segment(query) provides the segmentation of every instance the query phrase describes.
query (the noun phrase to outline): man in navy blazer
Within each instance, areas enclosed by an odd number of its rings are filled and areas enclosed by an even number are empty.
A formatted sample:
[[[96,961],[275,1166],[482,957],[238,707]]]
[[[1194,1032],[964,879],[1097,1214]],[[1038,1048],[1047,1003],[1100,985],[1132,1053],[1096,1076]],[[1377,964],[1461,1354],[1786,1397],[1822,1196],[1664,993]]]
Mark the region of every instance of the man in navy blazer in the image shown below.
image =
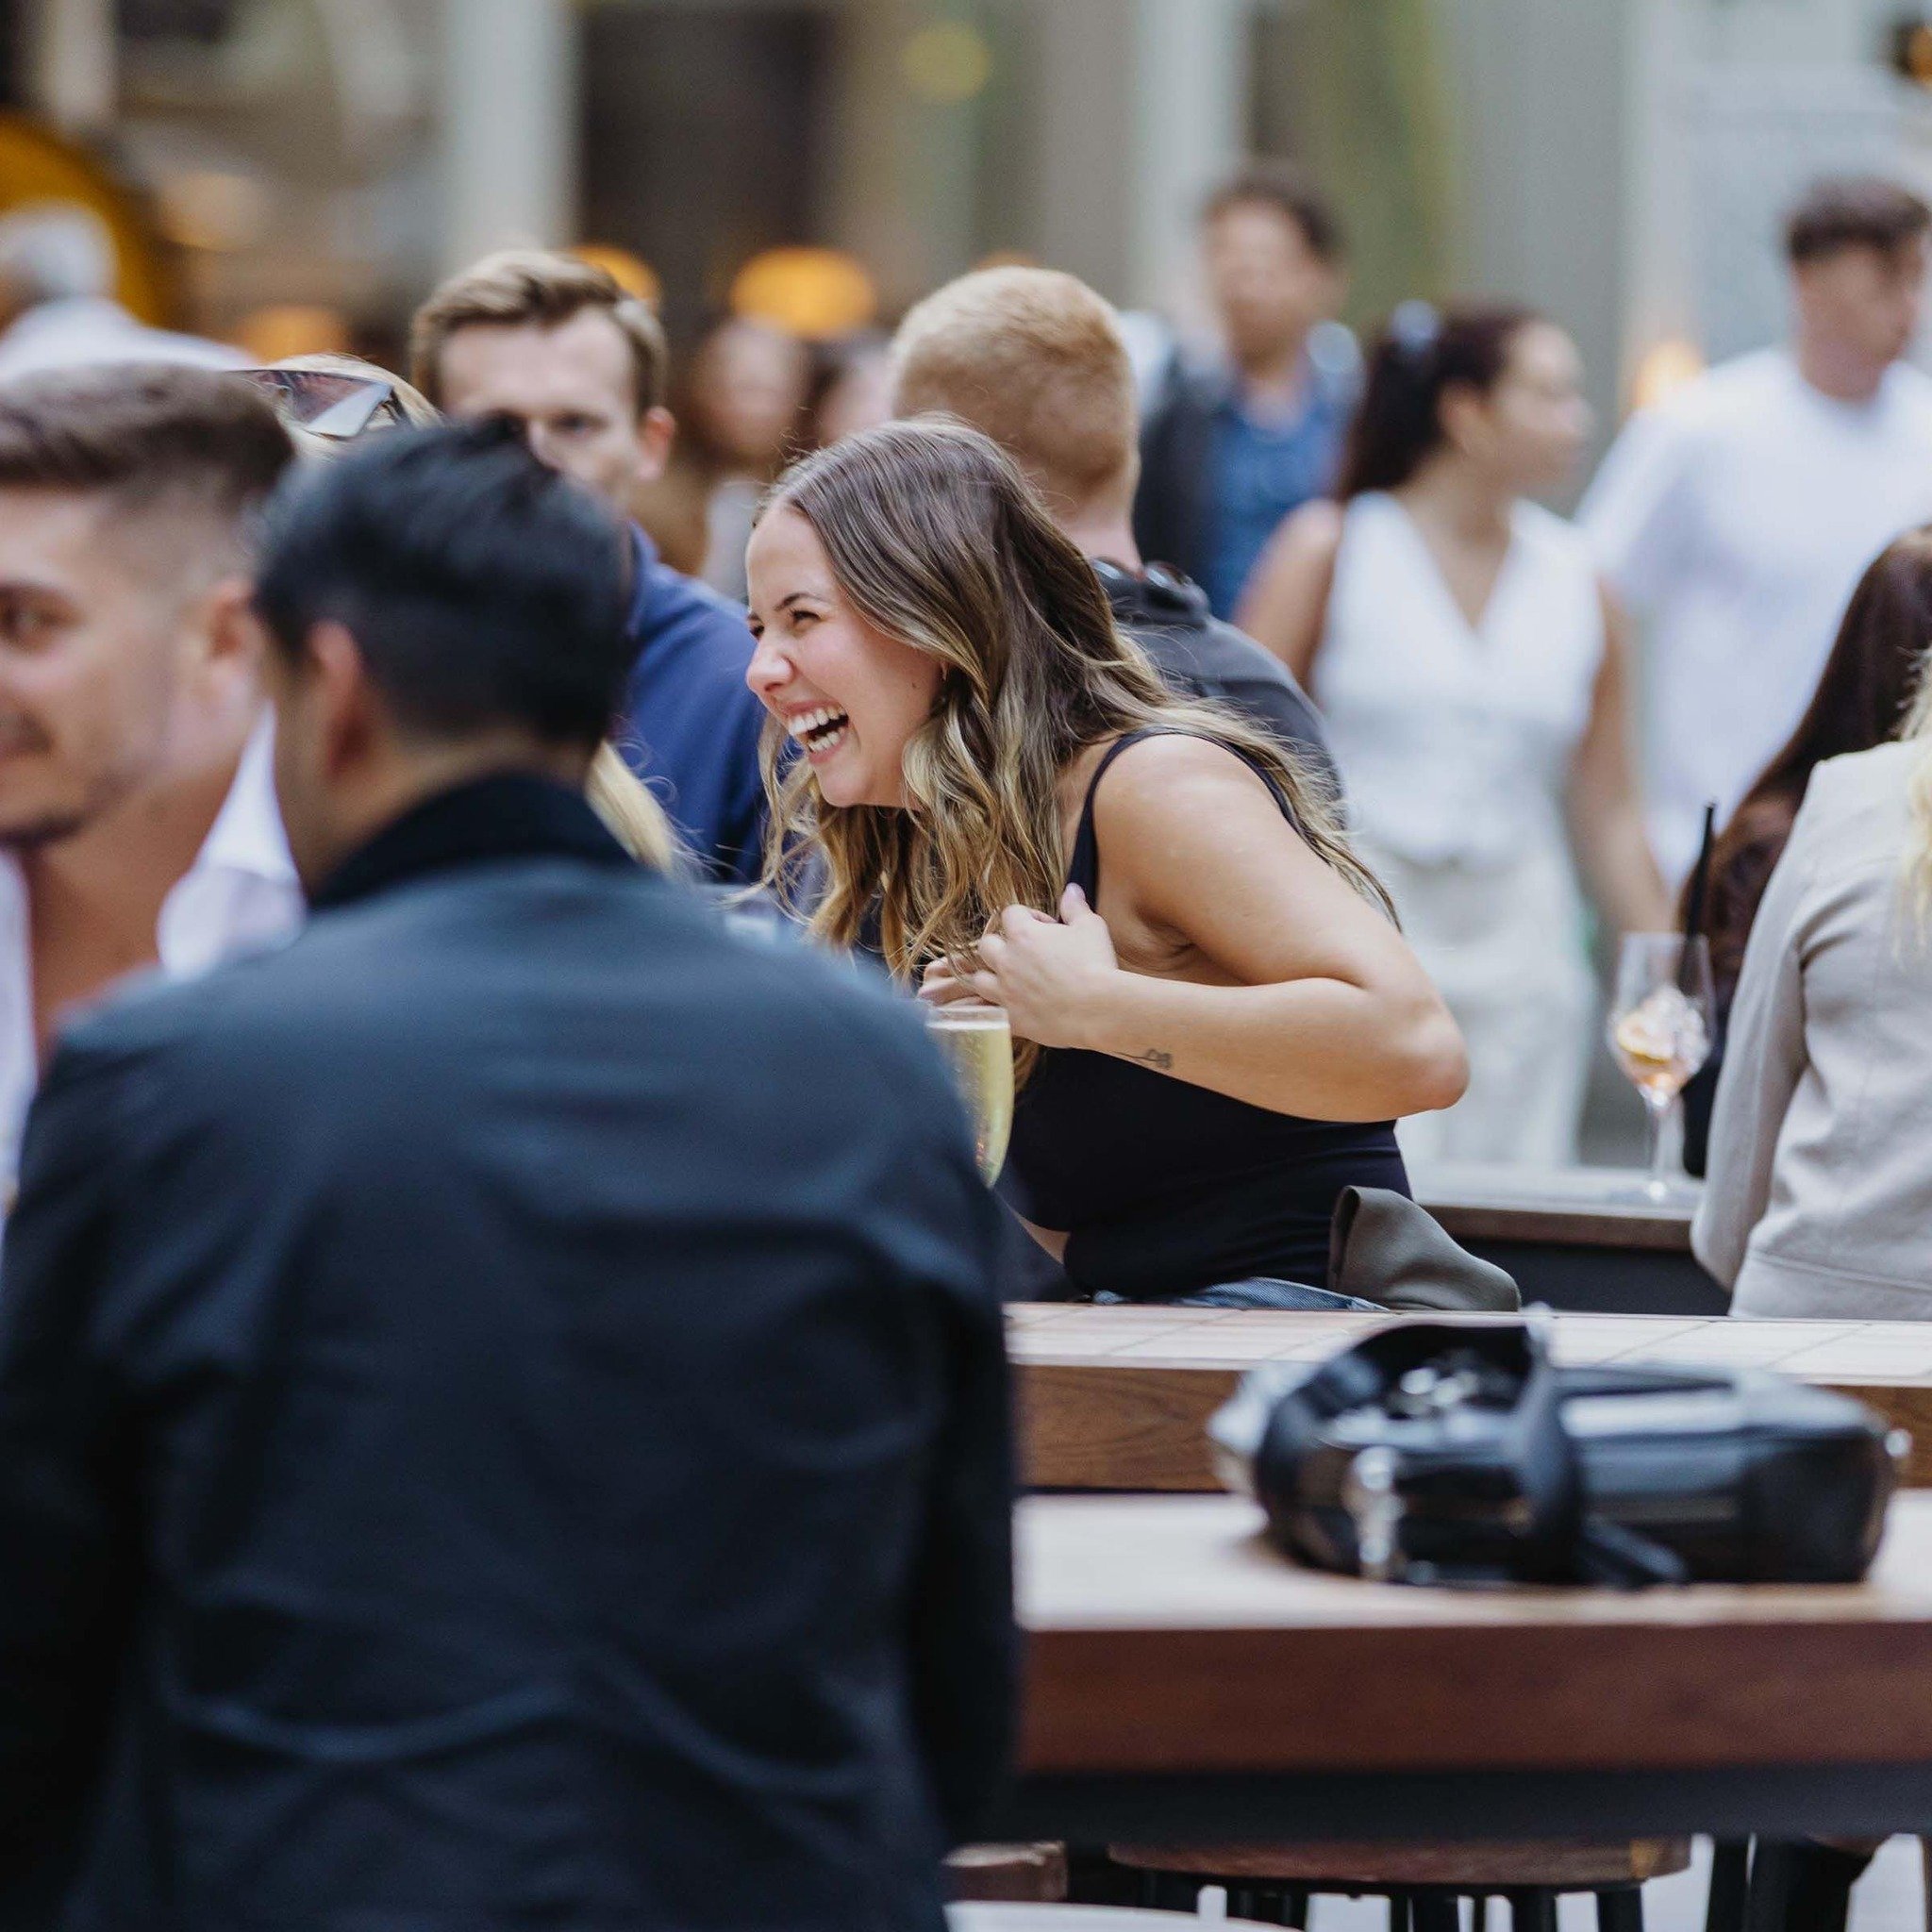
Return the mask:
[[[0,1307],[0,1925],[210,1932],[472,1932],[473,1927],[934,1929],[942,1924],[936,1862],[990,1797],[1008,1745],[1012,1664],[1005,1368],[991,1277],[997,1224],[958,1108],[912,1014],[832,961],[730,937],[704,906],[630,864],[582,801],[581,781],[627,671],[622,542],[606,513],[496,426],[394,433],[278,498],[258,596],[278,713],[277,790],[314,918],[292,942],[193,984],[138,990],[73,1027],[31,1114]]]

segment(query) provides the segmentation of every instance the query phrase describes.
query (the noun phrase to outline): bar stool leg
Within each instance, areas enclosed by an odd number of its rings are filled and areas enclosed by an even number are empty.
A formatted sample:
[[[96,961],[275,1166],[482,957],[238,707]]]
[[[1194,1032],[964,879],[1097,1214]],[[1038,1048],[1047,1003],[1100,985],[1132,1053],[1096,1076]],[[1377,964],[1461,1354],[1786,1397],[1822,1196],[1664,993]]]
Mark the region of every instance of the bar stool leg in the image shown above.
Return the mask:
[[[1807,1841],[1789,1842],[1759,1840],[1753,1857],[1746,1917],[1747,1932],[1846,1932],[1852,1885],[1871,1861],[1871,1855],[1852,1853]]]
[[[1511,1908],[1513,1932],[1557,1932],[1557,1895],[1544,1888],[1533,1890],[1507,1893]]]
[[[1720,1840],[1714,1842],[1705,1932],[1744,1932],[1748,1890],[1751,1840]]]
[[[1631,1886],[1598,1891],[1595,1895],[1598,1932],[1643,1932],[1644,1915],[1641,1888]]]

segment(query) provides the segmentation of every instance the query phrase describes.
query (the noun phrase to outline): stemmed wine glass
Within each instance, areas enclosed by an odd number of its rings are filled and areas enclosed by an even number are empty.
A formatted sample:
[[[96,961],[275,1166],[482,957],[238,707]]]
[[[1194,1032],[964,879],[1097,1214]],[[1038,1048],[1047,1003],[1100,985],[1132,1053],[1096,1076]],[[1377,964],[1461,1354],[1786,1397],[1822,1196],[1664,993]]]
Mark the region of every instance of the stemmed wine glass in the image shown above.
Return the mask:
[[[1707,944],[1703,936],[1629,934],[1623,939],[1608,1029],[1610,1046],[1624,1073],[1637,1088],[1647,1110],[1650,1140],[1649,1175],[1642,1191],[1644,1199],[1663,1204],[1676,1191],[1667,1164],[1665,1124],[1684,1088],[1710,1057],[1714,1024],[1714,995]]]
[[[990,1188],[997,1178],[1005,1160],[1015,1104],[1011,1033],[1007,1014],[1000,1007],[968,999],[926,1008],[926,1030],[947,1060],[973,1124],[977,1165],[981,1177]]]

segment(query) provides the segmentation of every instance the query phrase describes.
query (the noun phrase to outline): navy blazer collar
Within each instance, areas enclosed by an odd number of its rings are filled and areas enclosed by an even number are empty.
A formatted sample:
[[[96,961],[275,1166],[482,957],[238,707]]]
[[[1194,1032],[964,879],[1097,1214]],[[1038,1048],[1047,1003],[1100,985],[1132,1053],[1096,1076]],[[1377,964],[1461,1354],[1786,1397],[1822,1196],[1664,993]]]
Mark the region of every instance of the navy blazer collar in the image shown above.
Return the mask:
[[[635,863],[577,791],[534,774],[504,773],[470,781],[432,797],[403,813],[338,866],[309,897],[311,911],[348,904],[423,876],[464,865],[511,858],[567,858],[621,868]]]

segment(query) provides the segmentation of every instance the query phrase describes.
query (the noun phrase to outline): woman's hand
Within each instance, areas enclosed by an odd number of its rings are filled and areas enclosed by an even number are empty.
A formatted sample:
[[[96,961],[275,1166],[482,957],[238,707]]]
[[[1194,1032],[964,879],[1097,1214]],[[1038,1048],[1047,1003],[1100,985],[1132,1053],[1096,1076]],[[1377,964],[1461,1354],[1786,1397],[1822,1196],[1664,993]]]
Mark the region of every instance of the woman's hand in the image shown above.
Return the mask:
[[[1080,888],[1069,887],[1061,898],[1059,921],[1019,905],[1008,908],[979,944],[980,968],[967,976],[968,994],[1006,1008],[1013,1035],[1044,1047],[1081,1046],[1097,1007],[1121,974],[1107,922],[1090,908]]]
[[[934,1006],[943,1006],[960,1002],[978,1002],[983,997],[971,986],[955,974],[949,961],[942,958],[929,963],[924,972],[918,996],[924,1003]]]
[[[978,944],[979,966],[960,975],[943,959],[929,963],[923,975],[919,997],[933,1006],[977,1000],[1006,1009],[1014,1036],[1049,1047],[1076,1046],[1097,1001],[1120,973],[1107,922],[1091,910],[1078,887],[1069,887],[1060,901],[1060,920],[1017,904],[1006,909]]]

